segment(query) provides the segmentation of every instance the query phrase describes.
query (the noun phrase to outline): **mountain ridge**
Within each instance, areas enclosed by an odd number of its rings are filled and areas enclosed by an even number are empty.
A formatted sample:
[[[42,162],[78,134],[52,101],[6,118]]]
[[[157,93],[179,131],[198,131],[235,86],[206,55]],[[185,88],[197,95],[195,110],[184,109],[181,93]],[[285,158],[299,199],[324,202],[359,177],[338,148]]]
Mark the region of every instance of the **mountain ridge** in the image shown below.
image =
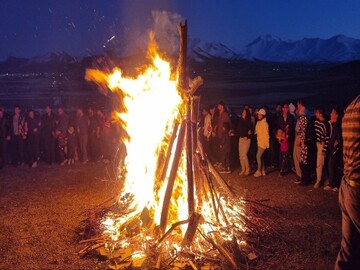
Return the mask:
[[[190,60],[201,62],[212,59],[239,60],[254,62],[258,61],[280,63],[297,63],[314,64],[329,63],[340,64],[360,60],[360,40],[339,34],[328,39],[314,38],[304,38],[297,41],[285,40],[268,35],[264,35],[260,36],[242,48],[234,48],[220,42],[208,42],[197,39],[189,39],[188,52]],[[0,63],[0,72],[48,71],[65,71],[73,68],[82,67],[89,67],[92,61],[96,61],[97,56],[75,57],[65,52],[51,52],[46,54],[29,58],[11,56]]]

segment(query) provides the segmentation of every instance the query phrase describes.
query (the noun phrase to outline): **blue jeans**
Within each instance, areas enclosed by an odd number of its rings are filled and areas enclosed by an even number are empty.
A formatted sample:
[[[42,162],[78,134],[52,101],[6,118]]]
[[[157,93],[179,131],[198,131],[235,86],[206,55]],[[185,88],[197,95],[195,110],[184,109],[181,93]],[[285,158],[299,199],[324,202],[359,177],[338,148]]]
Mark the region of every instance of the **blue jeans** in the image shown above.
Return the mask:
[[[360,210],[359,206],[360,198],[360,186],[352,187],[343,179],[340,187],[339,194],[339,201],[340,207],[342,211],[342,235],[341,246],[336,262],[335,266],[335,270],[354,269],[359,269],[360,263]]]

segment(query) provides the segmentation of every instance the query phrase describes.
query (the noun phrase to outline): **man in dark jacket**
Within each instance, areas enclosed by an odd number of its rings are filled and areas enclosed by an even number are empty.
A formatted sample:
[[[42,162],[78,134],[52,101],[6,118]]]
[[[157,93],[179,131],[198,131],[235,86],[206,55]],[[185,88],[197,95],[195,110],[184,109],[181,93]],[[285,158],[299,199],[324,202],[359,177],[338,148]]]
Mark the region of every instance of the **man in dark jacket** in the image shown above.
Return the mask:
[[[42,120],[43,127],[42,128],[42,133],[43,153],[43,157],[45,162],[47,162],[50,166],[55,160],[55,126],[56,124],[55,119],[56,121],[55,116],[52,112],[51,108],[48,104],[45,108],[46,113],[43,115]]]
[[[6,119],[5,114],[5,112],[3,108],[0,108],[0,169],[4,167],[7,161],[6,160],[6,155],[7,143],[10,139],[10,132],[8,119]]]

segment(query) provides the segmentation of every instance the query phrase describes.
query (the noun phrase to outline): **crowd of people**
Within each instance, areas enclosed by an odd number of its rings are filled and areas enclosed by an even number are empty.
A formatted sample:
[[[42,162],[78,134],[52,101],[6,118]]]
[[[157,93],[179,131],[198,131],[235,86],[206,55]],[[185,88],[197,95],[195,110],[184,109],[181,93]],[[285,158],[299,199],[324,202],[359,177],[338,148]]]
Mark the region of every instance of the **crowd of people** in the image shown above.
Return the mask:
[[[280,177],[292,172],[297,175],[295,183],[302,185],[313,184],[315,189],[324,186],[325,190],[337,191],[340,185],[342,160],[342,144],[341,127],[342,111],[337,106],[332,107],[328,117],[322,107],[316,107],[313,113],[307,110],[305,100],[299,99],[295,105],[286,103],[276,106],[275,112],[271,112],[267,106],[256,108],[246,105],[241,112],[241,117],[227,111],[223,101],[202,110],[202,119],[199,126],[199,133],[205,153],[222,173],[231,173],[233,168],[240,162],[240,176],[246,176],[263,177],[270,171],[278,169]]]
[[[57,107],[56,114],[48,104],[42,114],[31,109],[23,113],[21,107],[16,105],[13,112],[6,113],[4,109],[0,107],[0,168],[10,164],[14,166],[22,166],[27,164],[33,168],[37,167],[40,160],[50,165],[54,163],[71,165],[78,161],[85,164],[89,161],[100,161],[107,163],[114,157],[115,145],[119,142],[120,132],[119,126],[112,123],[111,114],[106,114],[103,109],[90,107],[85,110],[80,107],[73,111],[68,113],[61,107]]]

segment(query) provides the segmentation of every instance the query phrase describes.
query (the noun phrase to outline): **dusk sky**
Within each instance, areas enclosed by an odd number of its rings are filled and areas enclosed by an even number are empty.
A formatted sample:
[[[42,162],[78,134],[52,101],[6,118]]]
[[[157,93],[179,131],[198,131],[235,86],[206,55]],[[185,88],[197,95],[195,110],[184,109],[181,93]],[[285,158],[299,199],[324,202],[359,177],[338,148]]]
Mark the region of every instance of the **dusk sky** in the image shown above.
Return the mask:
[[[189,36],[208,41],[217,41],[233,47],[238,47],[246,45],[260,35],[269,34],[282,39],[298,40],[306,37],[310,38],[317,37],[326,39],[338,34],[360,39],[360,0],[226,0],[222,1],[208,0],[153,0],[48,0],[0,0],[0,62],[10,56],[29,57],[57,51],[64,51],[76,56],[81,56],[102,53],[107,43],[122,40],[131,46],[128,36],[145,36],[154,23],[152,11],[166,11],[188,20],[189,26]]]

